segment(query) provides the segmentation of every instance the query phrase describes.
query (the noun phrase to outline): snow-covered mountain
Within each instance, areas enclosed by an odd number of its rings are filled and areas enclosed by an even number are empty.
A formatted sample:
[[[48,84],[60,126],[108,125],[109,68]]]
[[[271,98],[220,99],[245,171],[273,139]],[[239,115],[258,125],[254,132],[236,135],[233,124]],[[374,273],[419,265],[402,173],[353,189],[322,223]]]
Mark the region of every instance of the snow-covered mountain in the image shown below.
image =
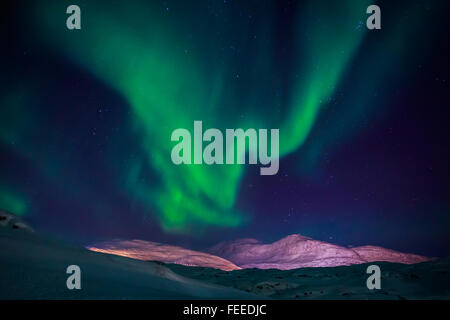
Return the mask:
[[[160,261],[166,263],[170,263],[179,264],[187,266],[196,266],[213,268],[228,271],[242,269],[229,261],[220,257],[210,254],[191,250],[176,246],[161,244],[161,243],[138,240],[130,240],[126,241],[118,240],[113,240],[94,244],[86,247],[90,250],[106,253],[129,257],[140,260],[153,261]]]
[[[127,241],[117,240],[99,243],[86,247],[94,251],[119,255],[141,260],[152,260],[189,266],[208,267],[228,271],[237,270],[241,268],[278,269],[285,270],[308,267],[327,267],[351,265],[377,261],[381,261],[410,264],[428,261],[429,258],[413,254],[409,254],[374,246],[367,246],[348,248],[321,241],[314,240],[305,236],[294,234],[270,244],[265,244],[255,239],[241,239],[229,242],[223,242],[207,250],[208,253],[190,250],[179,247],[153,242],[138,240],[131,240]]]
[[[209,249],[208,252],[226,259],[234,263],[242,268],[256,268],[265,269],[274,268],[284,270],[307,267],[327,267],[358,264],[375,261],[383,261],[410,264],[422,262],[429,260],[429,258],[417,255],[403,253],[379,247],[369,246],[351,248],[347,248],[321,241],[314,240],[310,238],[296,234],[294,234],[270,244],[265,244],[253,239],[242,239],[235,241],[227,242],[223,242]]]

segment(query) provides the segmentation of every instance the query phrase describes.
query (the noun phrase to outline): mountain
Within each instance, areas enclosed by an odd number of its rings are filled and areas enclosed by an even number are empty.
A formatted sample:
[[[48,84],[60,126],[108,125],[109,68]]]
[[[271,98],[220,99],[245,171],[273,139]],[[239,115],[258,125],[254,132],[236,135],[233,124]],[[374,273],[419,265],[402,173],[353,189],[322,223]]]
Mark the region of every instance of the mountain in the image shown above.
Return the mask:
[[[314,240],[305,236],[294,234],[270,244],[266,244],[254,239],[241,239],[236,241],[226,242],[222,242],[206,251],[210,253],[226,259],[234,263],[242,268],[253,268],[268,269],[272,268],[284,270],[308,267],[326,267],[352,265],[376,261],[383,261],[410,264],[422,262],[429,260],[429,258],[417,255],[402,253],[380,247],[368,246],[352,248],[347,248],[321,241]]]
[[[161,243],[138,240],[130,240],[126,241],[114,240],[113,241],[103,242],[88,246],[87,249],[94,251],[124,256],[140,260],[153,261],[158,261],[166,263],[170,263],[179,264],[187,266],[192,266],[207,267],[229,271],[242,269],[226,259],[206,253],[191,250],[176,246],[161,244]]]
[[[242,268],[276,269],[285,270],[308,267],[327,267],[353,265],[376,261],[382,261],[407,264],[411,264],[428,261],[429,258],[413,254],[409,254],[374,246],[366,246],[351,248],[347,248],[321,241],[314,240],[305,236],[294,234],[270,244],[265,244],[255,239],[241,239],[229,242],[223,242],[209,249],[207,253],[185,249],[181,247],[140,240],[114,240],[95,244],[87,247],[89,250],[124,256],[140,260],[151,260],[188,266],[208,267],[227,271],[238,270]]]

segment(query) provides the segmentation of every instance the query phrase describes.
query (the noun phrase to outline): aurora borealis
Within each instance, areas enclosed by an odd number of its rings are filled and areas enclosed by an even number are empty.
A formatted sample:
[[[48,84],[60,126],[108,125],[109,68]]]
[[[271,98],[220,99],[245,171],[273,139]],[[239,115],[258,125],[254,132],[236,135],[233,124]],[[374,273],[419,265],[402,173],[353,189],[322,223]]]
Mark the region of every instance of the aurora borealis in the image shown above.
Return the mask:
[[[450,211],[447,138],[448,74],[447,50],[439,35],[445,2],[419,1],[378,2],[382,10],[382,29],[372,31],[365,28],[366,8],[372,1],[139,1],[110,3],[106,1],[57,1],[19,2],[4,9],[4,42],[0,120],[0,207],[23,216],[47,232],[83,242],[114,237],[130,237],[203,246],[226,238],[255,237],[270,241],[288,233],[300,233],[340,244],[377,244],[424,254],[448,254],[450,247],[448,231]],[[274,177],[259,176],[259,169],[241,165],[174,165],[171,160],[171,132],[177,128],[190,128],[197,119],[209,128],[280,128],[280,171]],[[82,14],[82,30],[65,29],[67,5],[79,4]]]

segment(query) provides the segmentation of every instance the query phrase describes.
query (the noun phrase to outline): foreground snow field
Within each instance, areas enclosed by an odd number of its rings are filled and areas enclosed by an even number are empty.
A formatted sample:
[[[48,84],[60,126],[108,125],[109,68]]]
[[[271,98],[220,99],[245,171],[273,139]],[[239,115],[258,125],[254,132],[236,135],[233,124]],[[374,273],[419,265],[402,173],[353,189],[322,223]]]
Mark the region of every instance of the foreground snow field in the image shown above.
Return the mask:
[[[144,261],[113,255],[93,252],[81,247],[66,245],[32,232],[25,227],[15,227],[11,224],[5,223],[0,228],[0,299],[213,299],[250,299],[256,297],[242,291],[192,279],[176,274],[161,263]],[[68,265],[78,265],[81,269],[81,290],[68,290],[65,282],[69,276],[66,272]]]

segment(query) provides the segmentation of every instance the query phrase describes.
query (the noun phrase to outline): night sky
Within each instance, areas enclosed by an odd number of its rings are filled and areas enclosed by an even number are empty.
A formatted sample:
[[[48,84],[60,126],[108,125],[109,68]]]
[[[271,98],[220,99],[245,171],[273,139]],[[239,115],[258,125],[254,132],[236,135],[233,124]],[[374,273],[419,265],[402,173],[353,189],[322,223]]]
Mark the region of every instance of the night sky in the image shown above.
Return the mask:
[[[3,5],[1,14],[0,177],[0,208],[18,214],[39,231],[64,240],[84,244],[115,238],[150,240],[201,249],[227,239],[254,238],[268,242],[295,233],[342,245],[377,245],[396,250],[433,256],[450,255],[450,182],[449,119],[450,63],[448,7],[447,1],[269,1],[103,1],[17,1]],[[261,176],[258,165],[174,165],[171,160],[171,132],[178,127],[192,130],[193,120],[202,120],[204,128],[280,128],[280,169],[276,176]],[[373,3],[381,7],[382,30],[366,29],[366,7]],[[66,7],[71,4],[80,5],[82,30],[66,29]]]

